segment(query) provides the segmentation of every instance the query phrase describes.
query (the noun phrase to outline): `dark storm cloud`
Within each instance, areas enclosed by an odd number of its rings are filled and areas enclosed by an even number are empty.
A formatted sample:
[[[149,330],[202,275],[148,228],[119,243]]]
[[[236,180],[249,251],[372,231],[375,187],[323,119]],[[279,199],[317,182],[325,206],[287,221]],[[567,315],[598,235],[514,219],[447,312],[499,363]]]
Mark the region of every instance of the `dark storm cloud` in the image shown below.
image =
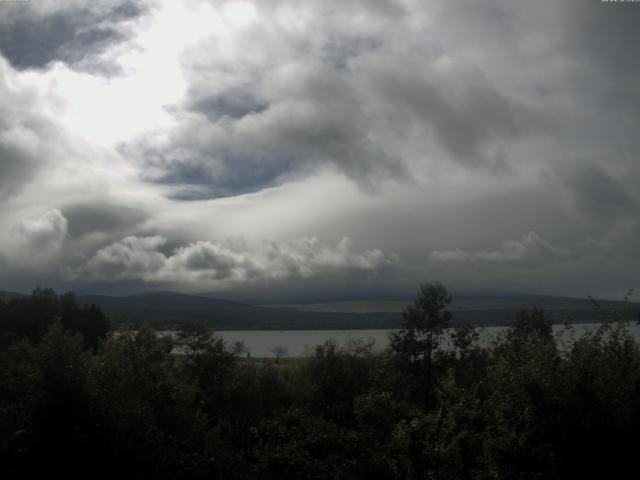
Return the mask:
[[[640,46],[637,31],[640,13],[638,7],[631,2],[621,2],[617,5],[596,1],[572,0],[561,4],[567,19],[567,29],[559,34],[564,36],[567,53],[589,64],[595,65],[597,69],[603,68],[615,80],[619,75],[640,70],[639,62],[631,61],[640,57]]]
[[[347,2],[343,4],[310,5],[310,12],[328,28],[324,31],[313,26],[310,31],[287,31],[288,27],[273,20],[280,10],[294,8],[289,2],[276,2],[269,5],[255,4],[262,9],[260,23],[236,40],[238,45],[251,44],[246,55],[226,64],[216,52],[215,39],[186,52],[182,60],[189,86],[188,97],[175,115],[182,122],[165,146],[143,141],[137,146],[138,153],[157,170],[167,170],[156,178],[163,183],[171,182],[198,185],[209,183],[209,189],[199,189],[195,198],[223,196],[256,191],[281,183],[292,176],[306,175],[322,167],[333,166],[366,189],[375,188],[382,178],[407,178],[406,168],[400,160],[372,138],[372,126],[359,92],[360,87],[350,70],[349,60],[379,48],[383,43],[376,28],[371,29],[364,23],[372,19],[376,22],[398,17],[403,11],[390,2],[367,3],[367,13],[363,15],[362,2]],[[334,18],[341,24],[346,14],[357,15],[359,28],[346,28],[331,23]]]
[[[120,205],[113,205],[101,203],[93,204],[80,204],[68,206],[62,209],[62,213],[66,218],[68,222],[68,232],[71,237],[78,237],[90,233],[111,233],[126,231],[131,229],[140,223],[146,218],[146,214],[138,208]]]
[[[522,3],[499,0],[484,2],[463,0],[454,2],[427,2],[418,8],[432,17],[433,23],[442,26],[437,37],[441,49],[446,52],[458,52],[467,62],[482,72],[490,86],[544,112],[543,119],[555,147],[571,157],[580,149],[595,150],[638,149],[638,136],[632,134],[638,119],[640,91],[636,86],[640,70],[640,44],[637,26],[640,19],[640,8],[632,3],[573,0],[559,2],[551,0]]]
[[[283,82],[291,82],[290,88],[284,85],[277,87],[286,91],[287,98],[277,98],[259,111],[253,111],[235,119],[228,115],[213,121],[209,120],[220,111],[208,111],[206,116],[200,115],[190,117],[174,135],[169,144],[160,148],[150,145],[142,147],[142,155],[153,165],[167,172],[157,180],[164,182],[199,184],[208,182],[212,197],[256,191],[275,185],[289,176],[311,171],[323,165],[335,166],[365,189],[372,189],[383,178],[407,178],[405,167],[399,159],[371,138],[371,126],[353,85],[349,79],[338,73],[321,68],[317,70],[292,72],[292,78],[282,78]]]
[[[626,190],[624,185],[606,172],[603,167],[592,163],[575,165],[561,173],[562,179],[574,201],[575,207],[580,214],[596,220],[614,221],[615,219],[634,217],[638,214],[639,208],[637,203]]]
[[[96,2],[61,4],[54,7],[51,3],[30,2],[15,6],[3,5],[0,22],[0,51],[17,69],[34,68],[42,68],[49,62],[57,60],[72,64],[82,61],[87,56],[95,54],[105,47],[115,42],[122,41],[126,36],[119,24],[142,14],[145,10],[144,3],[127,0],[118,0],[107,4]]]
[[[380,113],[399,120],[401,127],[401,135],[410,132],[421,131],[426,135],[433,134],[435,142],[448,152],[453,161],[478,165],[492,165],[497,159],[492,148],[526,135],[544,131],[543,116],[532,108],[500,92],[498,88],[490,83],[482,71],[469,66],[455,65],[443,71],[436,68],[437,58],[425,59],[421,62],[415,58],[388,58],[380,57],[363,66],[362,78],[370,85],[372,101],[380,105]],[[408,64],[412,65],[411,69],[406,68]]]
[[[197,200],[226,197],[259,191],[278,183],[279,176],[292,170],[295,160],[290,157],[278,157],[276,153],[265,151],[248,155],[243,152],[209,152],[210,157],[204,152],[184,147],[160,152],[144,152],[150,156],[147,161],[162,171],[161,176],[149,179],[155,183],[167,185],[180,185],[184,186],[168,196],[177,200]],[[185,156],[190,159],[185,162]]]
[[[411,31],[412,7],[384,1],[371,7],[361,3],[311,5],[314,18],[308,29],[292,30],[274,20],[280,8],[291,8],[288,2],[274,2],[254,29],[238,34],[237,45],[251,44],[253,51],[230,62],[222,60],[212,39],[186,53],[181,60],[189,87],[187,100],[173,110],[180,125],[165,144],[142,140],[131,149],[157,170],[166,170],[155,178],[164,183],[199,185],[209,183],[210,189],[200,188],[194,198],[223,196],[255,191],[328,166],[340,171],[365,190],[374,191],[385,178],[411,180],[412,167],[444,152],[452,163],[492,168],[508,164],[507,149],[515,141],[550,132],[552,117],[543,114],[531,103],[517,98],[494,83],[479,66],[446,54],[436,40],[427,45],[421,31]]]
[[[251,92],[239,90],[237,92],[229,91],[215,95],[198,98],[203,92],[193,92],[196,96],[191,101],[193,110],[204,114],[209,121],[216,121],[223,117],[229,117],[234,119],[238,119],[251,114],[259,113],[267,109],[268,105],[251,96]]]
[[[640,112],[640,90],[637,86],[640,75],[640,38],[637,27],[640,20],[640,9],[636,3],[583,2],[575,1],[563,2],[559,17],[564,19],[563,28],[549,33],[556,42],[556,57],[566,65],[565,81],[554,81],[547,87],[556,99],[570,107],[573,116],[567,119],[573,127],[565,129],[572,141],[581,143],[575,147],[577,151],[582,145],[588,155],[596,152],[603,157],[601,168],[607,172],[612,168],[619,171],[621,166],[626,170],[624,177],[640,173],[637,160],[640,155],[640,136],[636,135]]]

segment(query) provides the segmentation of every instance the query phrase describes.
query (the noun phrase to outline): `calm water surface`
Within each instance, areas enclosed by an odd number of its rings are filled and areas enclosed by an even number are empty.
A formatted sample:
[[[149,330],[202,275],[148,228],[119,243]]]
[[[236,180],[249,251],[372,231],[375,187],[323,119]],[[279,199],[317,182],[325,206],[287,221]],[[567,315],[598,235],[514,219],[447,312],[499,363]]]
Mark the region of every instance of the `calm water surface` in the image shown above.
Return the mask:
[[[373,342],[373,351],[379,351],[384,349],[389,345],[388,334],[391,330],[287,330],[283,331],[220,331],[216,332],[231,346],[238,341],[243,342],[247,350],[252,357],[260,357],[271,358],[275,357],[277,351],[281,356],[296,357],[311,353],[316,346],[322,344],[327,340],[332,339],[342,346],[354,341]],[[567,341],[572,337],[578,338],[585,332],[595,330],[600,324],[574,324],[569,331],[562,325],[553,325],[557,339]],[[480,343],[485,346],[506,330],[507,327],[485,327],[480,330]],[[632,324],[629,328],[636,340],[640,341],[640,325]]]

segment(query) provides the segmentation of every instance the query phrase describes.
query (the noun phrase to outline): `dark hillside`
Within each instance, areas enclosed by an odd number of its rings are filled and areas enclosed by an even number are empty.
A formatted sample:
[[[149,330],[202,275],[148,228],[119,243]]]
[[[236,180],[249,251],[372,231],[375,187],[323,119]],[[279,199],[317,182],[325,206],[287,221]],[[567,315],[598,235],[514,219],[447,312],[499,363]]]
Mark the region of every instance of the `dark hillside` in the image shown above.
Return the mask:
[[[101,308],[117,323],[140,323],[145,321],[162,328],[171,328],[184,322],[200,323],[218,329],[346,329],[369,328],[393,328],[399,324],[399,315],[391,313],[340,313],[308,312],[290,308],[269,308],[205,297],[168,292],[155,292],[124,297],[115,297],[92,295],[86,295],[79,297],[80,302],[96,304]]]
[[[151,292],[123,297],[84,295],[79,297],[79,302],[98,305],[116,324],[136,324],[147,322],[158,328],[170,329],[182,323],[198,323],[217,329],[237,330],[248,329],[281,330],[288,329],[349,329],[394,328],[399,325],[403,309],[401,305],[376,311],[375,307],[358,311],[346,307],[340,312],[340,303],[330,303],[330,307],[322,308],[322,304],[297,305],[260,306],[197,295],[191,295],[172,292]],[[616,311],[629,320],[636,320],[640,311],[640,304],[609,301],[602,301],[596,306],[589,299],[529,295],[515,296],[496,296],[462,295],[454,298],[451,305],[452,325],[474,324],[479,325],[508,325],[520,309],[535,307],[543,308],[552,323],[600,322],[609,312]]]

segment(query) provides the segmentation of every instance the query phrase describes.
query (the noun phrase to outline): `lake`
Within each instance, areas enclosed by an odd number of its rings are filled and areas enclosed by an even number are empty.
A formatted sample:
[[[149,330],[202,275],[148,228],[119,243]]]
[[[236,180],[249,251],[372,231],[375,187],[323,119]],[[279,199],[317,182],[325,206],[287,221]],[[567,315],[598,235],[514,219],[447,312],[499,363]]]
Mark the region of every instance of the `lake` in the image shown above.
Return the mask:
[[[281,356],[288,357],[296,357],[303,356],[328,340],[332,339],[342,346],[354,341],[373,342],[373,351],[382,351],[389,345],[388,334],[392,330],[296,330],[274,331],[216,331],[230,346],[239,341],[243,342],[251,357],[272,358],[276,357],[276,348],[280,351]],[[480,344],[487,345],[508,327],[485,327],[480,329]],[[574,337],[578,337],[585,332],[594,330],[601,324],[591,323],[589,324],[575,324],[570,327],[574,333]],[[569,339],[570,335],[564,325],[554,325],[553,328],[557,338]],[[640,325],[633,324],[628,327],[636,340],[640,341]]]

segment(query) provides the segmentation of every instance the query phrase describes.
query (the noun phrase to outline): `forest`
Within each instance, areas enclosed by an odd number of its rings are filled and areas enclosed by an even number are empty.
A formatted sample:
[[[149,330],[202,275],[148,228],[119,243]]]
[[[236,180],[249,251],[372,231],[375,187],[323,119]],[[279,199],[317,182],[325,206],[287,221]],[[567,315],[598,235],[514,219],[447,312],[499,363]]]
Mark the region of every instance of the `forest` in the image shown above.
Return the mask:
[[[365,343],[342,345],[329,341],[304,358],[263,360],[244,357],[203,325],[185,325],[176,338],[163,337],[147,325],[133,331],[115,331],[100,308],[80,304],[71,292],[60,296],[50,289],[36,289],[29,297],[0,301],[0,476],[6,479],[45,478],[55,474],[68,478],[197,479],[506,479],[613,478],[635,469],[640,448],[640,348],[616,311],[608,312],[599,328],[582,336],[563,335],[562,341],[555,337],[543,310],[533,308],[519,312],[506,332],[487,347],[478,344],[478,329],[468,326],[451,329],[450,294],[442,284],[425,282],[403,314],[400,328],[390,333],[390,347],[380,354]],[[441,347],[448,338],[453,348]]]

